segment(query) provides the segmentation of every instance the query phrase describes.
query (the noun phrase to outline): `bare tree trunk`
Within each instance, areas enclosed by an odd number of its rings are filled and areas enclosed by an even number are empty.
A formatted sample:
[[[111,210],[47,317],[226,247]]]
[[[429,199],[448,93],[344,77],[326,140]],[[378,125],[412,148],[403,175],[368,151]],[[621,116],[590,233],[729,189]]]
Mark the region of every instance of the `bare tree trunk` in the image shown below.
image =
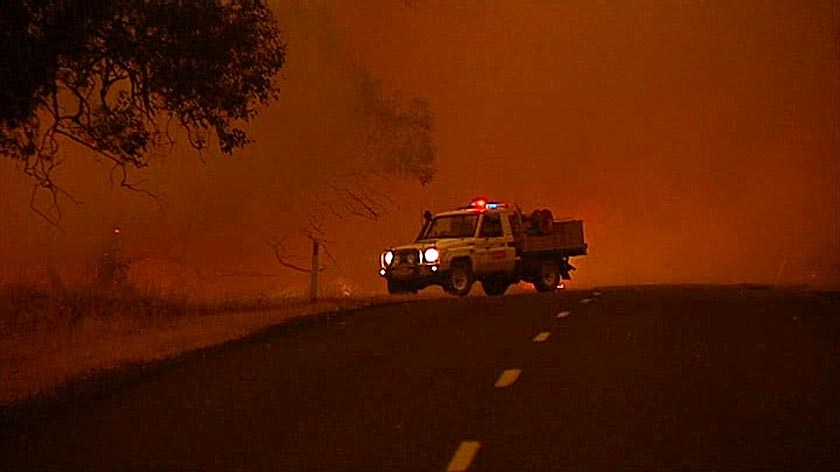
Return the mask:
[[[310,299],[311,303],[317,301],[318,287],[319,256],[319,242],[317,238],[312,238],[313,244],[311,267]]]

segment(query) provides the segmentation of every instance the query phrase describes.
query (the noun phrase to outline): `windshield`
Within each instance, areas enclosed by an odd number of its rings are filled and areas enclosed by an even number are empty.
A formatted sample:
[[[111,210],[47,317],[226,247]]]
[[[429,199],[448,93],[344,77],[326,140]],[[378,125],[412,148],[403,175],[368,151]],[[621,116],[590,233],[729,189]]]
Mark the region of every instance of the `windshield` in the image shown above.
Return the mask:
[[[453,215],[437,217],[433,219],[419,239],[431,239],[454,238],[471,237],[474,235],[479,215],[475,214],[462,214],[460,215]]]

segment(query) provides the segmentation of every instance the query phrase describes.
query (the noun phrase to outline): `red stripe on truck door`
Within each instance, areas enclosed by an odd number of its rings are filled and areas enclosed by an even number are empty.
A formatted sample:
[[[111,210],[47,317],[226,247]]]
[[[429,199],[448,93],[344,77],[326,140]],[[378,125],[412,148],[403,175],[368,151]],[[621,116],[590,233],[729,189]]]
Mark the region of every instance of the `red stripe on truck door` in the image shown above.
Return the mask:
[[[493,259],[504,259],[505,257],[505,250],[497,250],[495,251],[491,251],[490,254]]]

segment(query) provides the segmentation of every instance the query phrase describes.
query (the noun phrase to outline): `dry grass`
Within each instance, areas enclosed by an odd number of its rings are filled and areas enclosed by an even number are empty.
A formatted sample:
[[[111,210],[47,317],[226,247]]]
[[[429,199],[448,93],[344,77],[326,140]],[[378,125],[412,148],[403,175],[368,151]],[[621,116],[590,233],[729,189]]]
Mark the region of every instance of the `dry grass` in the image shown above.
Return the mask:
[[[31,284],[7,284],[0,285],[0,403],[9,403],[47,392],[74,378],[132,363],[160,360],[248,335],[261,329],[296,317],[369,305],[386,301],[387,297],[335,298],[322,300],[313,304],[296,297],[260,297],[196,301],[182,293],[162,293],[154,291],[139,291],[130,287],[107,291],[84,288],[64,290],[59,293]]]

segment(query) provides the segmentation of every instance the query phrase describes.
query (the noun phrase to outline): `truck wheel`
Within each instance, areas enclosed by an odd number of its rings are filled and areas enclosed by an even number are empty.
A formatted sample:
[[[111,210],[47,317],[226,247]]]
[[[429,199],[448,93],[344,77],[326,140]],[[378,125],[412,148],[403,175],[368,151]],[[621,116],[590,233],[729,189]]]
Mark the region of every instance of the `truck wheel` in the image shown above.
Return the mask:
[[[504,294],[511,284],[506,280],[500,277],[498,278],[493,278],[487,279],[482,281],[481,285],[486,295],[491,296],[499,296]]]
[[[455,262],[445,276],[444,283],[444,290],[451,294],[459,296],[465,296],[469,293],[474,282],[474,277],[471,269],[468,263],[464,262]]]
[[[539,265],[536,279],[534,282],[535,288],[540,292],[544,292],[555,291],[560,281],[560,273],[558,264],[554,260],[548,259],[544,259]]]

